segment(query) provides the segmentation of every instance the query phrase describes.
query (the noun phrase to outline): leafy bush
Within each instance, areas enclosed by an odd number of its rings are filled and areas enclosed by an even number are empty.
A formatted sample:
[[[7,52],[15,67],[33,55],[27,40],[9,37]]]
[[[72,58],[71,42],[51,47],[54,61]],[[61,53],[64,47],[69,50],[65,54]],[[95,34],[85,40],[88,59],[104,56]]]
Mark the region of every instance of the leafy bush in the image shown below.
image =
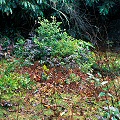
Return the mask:
[[[85,42],[84,41],[75,39],[67,34],[66,32],[61,30],[60,27],[61,22],[56,22],[55,18],[54,17],[52,22],[50,22],[46,19],[41,21],[40,24],[41,26],[36,29],[36,34],[33,38],[33,41],[28,42],[28,41],[24,44],[24,41],[20,43],[20,41],[16,44],[16,48],[15,53],[20,53],[15,55],[19,56],[23,56],[27,60],[39,60],[42,62],[40,63],[48,64],[51,66],[68,65],[74,67],[79,65],[81,67],[87,64],[87,65],[85,68],[89,69],[91,67],[92,61],[90,61],[90,55],[92,55],[91,50],[90,52],[90,47],[92,47],[93,46],[89,43]],[[23,47],[22,43],[23,44],[25,45]],[[88,66],[89,63],[89,68]]]
[[[42,59],[44,63],[45,62],[47,61],[50,64],[54,63],[59,64],[70,64],[74,66],[75,66],[75,64],[83,64],[89,63],[91,52],[89,48],[93,46],[89,43],[85,42],[84,41],[75,39],[67,34],[66,32],[61,30],[60,27],[61,22],[56,22],[55,18],[54,17],[52,22],[50,22],[47,20],[46,19],[40,22],[41,26],[37,29],[36,30],[37,34],[34,38],[34,41],[39,47],[40,52],[41,50],[40,59]]]
[[[29,66],[27,65],[32,65],[32,62],[34,62],[34,60],[39,58],[40,54],[39,46],[34,43],[34,41],[27,39],[27,40],[23,38],[22,38],[18,39],[18,40],[15,45],[14,48],[13,52],[16,58],[20,58],[23,62],[24,63],[21,65],[25,66],[23,65],[27,66],[25,65]]]

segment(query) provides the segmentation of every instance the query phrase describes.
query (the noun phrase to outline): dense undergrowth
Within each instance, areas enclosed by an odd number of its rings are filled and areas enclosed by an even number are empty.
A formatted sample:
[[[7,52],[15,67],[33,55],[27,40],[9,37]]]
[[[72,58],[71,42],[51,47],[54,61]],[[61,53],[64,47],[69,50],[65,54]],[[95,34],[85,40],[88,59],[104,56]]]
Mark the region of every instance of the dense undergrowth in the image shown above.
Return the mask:
[[[41,21],[40,24],[41,26],[36,29],[35,31],[35,35],[31,37],[31,39],[24,40],[22,38],[18,40],[18,43],[16,43],[14,52],[17,57],[21,57],[25,59],[25,62],[29,64],[30,63],[33,61],[40,60],[40,63],[51,67],[63,65],[64,66],[73,67],[80,67],[86,71],[89,70],[93,63],[91,60],[92,53],[90,50],[90,48],[94,47],[89,43],[85,42],[82,40],[78,40],[70,36],[64,31],[60,29],[60,22],[56,22],[55,18],[53,16],[52,20],[53,18],[52,22],[50,22],[47,20],[46,19]],[[86,66],[88,67],[85,67]]]
[[[1,44],[0,49],[1,55],[5,57],[1,59],[0,64],[0,119],[3,120],[12,119],[21,120],[25,119],[26,120],[57,120],[100,120],[104,120],[108,119],[113,120],[120,120],[120,90],[120,56],[118,53],[106,52],[102,53],[97,51],[92,52],[93,47],[90,43],[84,42],[81,40],[77,40],[70,36],[64,31],[59,28],[60,24],[58,21],[57,23],[54,17],[53,21],[43,20],[40,23],[41,26],[35,30],[34,35],[29,39],[19,38],[17,43],[11,47],[9,44],[9,39]]]

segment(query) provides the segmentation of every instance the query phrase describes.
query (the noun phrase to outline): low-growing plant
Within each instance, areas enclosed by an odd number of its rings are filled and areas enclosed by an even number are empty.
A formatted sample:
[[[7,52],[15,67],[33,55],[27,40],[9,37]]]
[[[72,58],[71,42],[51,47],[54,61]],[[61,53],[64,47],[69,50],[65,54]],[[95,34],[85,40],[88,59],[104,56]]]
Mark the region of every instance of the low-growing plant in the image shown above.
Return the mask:
[[[1,70],[0,75],[0,100],[9,100],[13,97],[18,96],[20,94],[24,94],[25,92],[26,91],[31,88],[33,82],[30,79],[29,75],[27,73],[23,75],[14,71],[15,69],[16,68],[13,68],[18,66],[15,64],[12,65],[12,62],[2,61],[0,68],[0,72]]]
[[[24,39],[18,39],[18,41],[16,43],[15,47],[14,52],[16,56],[16,57],[21,58],[19,57],[24,57],[25,49],[24,47],[25,41]]]
[[[96,78],[95,76],[91,74],[87,74],[89,75],[88,79],[89,81],[87,82],[91,82],[94,83],[96,90],[100,90],[98,91],[99,93],[99,95],[94,97],[96,97],[96,99],[99,99],[99,104],[98,102],[94,104],[96,104],[96,106],[99,105],[98,108],[100,109],[98,109],[100,112],[101,113],[97,116],[100,116],[100,119],[109,119],[116,120],[120,119],[120,113],[119,109],[120,107],[119,94],[120,96],[119,90],[119,86],[120,88],[119,84],[114,83],[117,81],[118,82],[118,79],[116,79],[116,81],[108,81],[110,80],[107,76],[106,79],[103,75],[99,74],[98,74]]]
[[[93,64],[96,65],[93,67],[99,68],[99,70],[104,72],[105,73],[113,73],[117,75],[119,75],[120,73],[119,74],[120,68],[120,55],[116,53],[108,52],[109,51],[105,52],[107,53],[97,52],[97,55],[95,57],[96,61],[95,59],[96,63],[97,64]]]
[[[119,112],[120,106],[120,102],[119,98],[120,94],[119,90],[120,88],[119,80],[120,70],[120,65],[119,61],[120,57],[118,54],[106,51],[106,53],[101,52],[97,52],[97,55],[95,56],[96,60],[94,61],[96,61],[93,65],[93,67],[95,74],[88,74],[88,83],[86,84],[94,84],[94,89],[96,90],[96,94],[94,94],[97,101],[95,104],[98,108],[99,114],[98,112],[99,119],[109,119],[116,120],[120,119],[120,110]],[[99,103],[98,101],[99,99]]]
[[[30,79],[21,75],[20,75],[17,73],[11,73],[7,75],[3,75],[0,79],[0,93],[1,99],[3,99],[7,97],[9,97],[6,99],[9,99],[14,96],[18,94],[22,89],[22,92],[27,89],[29,89],[27,88],[31,86],[29,86],[30,80]]]
[[[119,99],[118,95],[119,97],[119,89],[118,91],[119,86],[115,86],[115,84],[113,83],[109,83],[108,85],[108,81],[103,81],[102,83],[101,81],[102,93],[101,91],[99,95],[100,99],[101,99],[105,98],[104,102],[105,102],[102,108],[100,108],[100,111],[104,112],[103,113],[103,118],[105,119],[109,119],[111,118],[112,120],[116,120],[120,119],[120,114],[119,107],[120,109],[119,101],[120,103]]]
[[[66,83],[69,84],[73,82],[81,82],[81,78],[77,75],[73,73],[71,73],[68,78],[68,79],[65,80]]]

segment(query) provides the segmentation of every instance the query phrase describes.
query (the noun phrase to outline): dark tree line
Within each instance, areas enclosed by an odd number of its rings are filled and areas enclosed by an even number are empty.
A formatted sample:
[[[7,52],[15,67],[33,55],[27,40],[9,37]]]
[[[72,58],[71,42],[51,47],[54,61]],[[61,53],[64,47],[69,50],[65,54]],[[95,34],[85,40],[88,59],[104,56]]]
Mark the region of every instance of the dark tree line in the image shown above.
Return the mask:
[[[119,19],[120,7],[120,0],[1,0],[0,3],[0,33],[3,35],[13,36],[13,39],[17,32],[24,36],[27,36],[30,31],[36,27],[37,27],[36,20],[37,22],[38,17],[50,19],[50,16],[56,16],[56,17],[58,21],[62,21],[63,25],[61,26],[66,29],[67,29],[68,33],[73,36],[79,38],[88,40],[94,43],[95,45],[96,41],[103,41],[104,39],[108,39],[108,35],[107,32],[108,32],[110,28],[108,27],[110,22],[113,20]]]

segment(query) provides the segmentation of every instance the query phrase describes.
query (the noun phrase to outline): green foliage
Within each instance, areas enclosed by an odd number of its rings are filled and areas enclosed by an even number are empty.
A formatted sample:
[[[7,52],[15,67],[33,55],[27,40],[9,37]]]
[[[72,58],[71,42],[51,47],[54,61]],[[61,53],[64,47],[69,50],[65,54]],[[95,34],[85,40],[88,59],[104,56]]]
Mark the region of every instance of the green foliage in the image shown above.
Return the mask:
[[[6,36],[4,36],[0,35],[0,44],[4,49],[8,49],[7,48],[10,43],[10,39]]]
[[[100,14],[105,15],[107,15],[108,14],[110,9],[114,6],[115,3],[112,1],[106,1],[102,4],[103,5],[99,7],[99,10]]]
[[[1,0],[0,3],[0,11],[2,11],[2,13],[5,13],[11,17],[11,22],[14,18],[15,22],[11,24],[13,25],[11,26],[17,25],[15,24],[20,25],[19,27],[26,25],[26,24],[31,27],[32,26],[34,26],[35,21],[39,16],[43,17],[47,17],[49,19],[50,15],[55,16],[63,21],[63,24],[69,26],[69,31],[72,36],[81,37],[83,37],[84,35],[85,38],[90,40],[91,39],[90,36],[94,36],[95,37],[92,32],[94,28],[95,31],[93,32],[96,32],[96,27],[90,27],[93,26],[93,22],[91,26],[89,23],[90,23],[86,16],[84,13],[86,13],[89,9],[89,15],[87,15],[87,16],[91,16],[93,9],[95,10],[93,11],[99,11],[100,14],[106,16],[109,14],[112,8],[114,9],[114,6],[120,3],[120,1],[112,0],[106,0],[102,1],[98,0],[85,0],[81,1],[67,0],[31,0],[33,1],[27,0],[21,0],[23,1],[14,0],[8,1],[10,0]],[[79,12],[79,7],[81,8],[81,12]],[[86,36],[86,30],[88,34]],[[86,12],[85,10],[84,6],[85,8],[86,6]],[[21,21],[23,21],[22,25],[21,22]],[[99,33],[95,33],[96,35]],[[99,27],[98,25],[95,26]],[[48,12],[49,10],[49,14]]]
[[[3,75],[0,79],[0,95],[2,98],[3,99],[7,94],[7,98],[8,96],[10,100],[10,97],[15,96],[15,94],[17,94],[22,90],[20,89],[25,89],[29,86],[30,78],[29,80],[26,76],[26,78],[21,75],[20,75],[17,73],[11,73],[7,75]]]
[[[58,17],[57,18],[62,20],[64,25],[66,26],[66,25],[70,27],[69,31],[72,36],[80,37],[84,37],[83,36],[88,39],[90,39],[87,34],[86,36],[86,30],[90,35],[90,36],[94,34],[91,31],[91,29],[93,29],[89,23],[88,22],[86,15],[83,14],[86,12],[81,12],[84,11],[85,10],[84,5],[86,5],[86,7],[89,11],[89,13],[92,14],[91,12],[94,6],[95,11],[99,11],[100,14],[106,16],[114,5],[118,3],[114,0],[107,0],[103,1],[97,0],[85,0],[81,1],[67,0],[31,0],[33,1],[27,0],[21,0],[23,1],[14,0],[8,1],[10,0],[1,0],[0,3],[0,10],[3,13],[5,13],[10,16],[10,21],[16,21],[11,24],[12,28],[15,25],[20,27],[26,25],[31,26],[29,27],[34,26],[35,21],[39,16],[43,17],[47,17],[49,19],[50,15]],[[82,8],[80,13],[79,11],[78,7]],[[21,21],[23,21],[22,25],[21,22]],[[76,7],[75,5],[76,3]],[[49,14],[48,12],[49,10]],[[2,14],[4,15],[6,14]],[[90,16],[92,15],[88,15]],[[8,24],[7,26],[9,26]],[[96,29],[95,27],[94,29]],[[78,13],[80,14],[77,14]]]
[[[73,82],[81,82],[81,78],[77,75],[73,73],[72,72],[69,76],[69,78],[64,81],[68,84],[69,84]]]
[[[25,40],[21,38],[20,40],[19,38],[17,43],[16,41],[16,47],[15,45],[14,54],[17,55],[15,56],[19,58],[20,57],[24,57],[24,55],[23,55],[25,51],[24,44],[25,44]]]
[[[47,0],[42,0],[44,1],[40,0],[31,0],[33,1],[25,0],[20,1],[18,0],[10,0],[12,1],[6,0],[1,0],[0,3],[0,11],[3,11],[1,12],[8,14],[6,15],[13,14],[14,9],[18,8],[19,7],[20,7],[25,10],[27,11],[25,12],[29,12],[31,17],[40,16],[41,14],[41,16],[45,15],[43,14],[43,10],[47,7],[45,6],[50,6],[49,3],[49,2],[54,3],[58,2],[59,4],[64,3],[68,3],[72,1],[73,0],[51,0],[53,1]]]
[[[15,0],[10,1],[8,0],[1,0],[0,3],[0,7],[1,5],[0,9],[2,12],[8,14],[6,15],[12,14],[14,9],[20,6],[23,8],[21,9],[26,9],[27,11],[31,11],[33,15],[33,13],[34,11],[34,14],[39,15],[37,14],[42,14],[42,13],[39,6],[37,6],[41,4],[41,0],[36,0],[38,1],[34,0],[33,1],[25,0],[21,0],[23,1]]]
[[[22,75],[18,73],[14,72],[14,68],[17,67],[13,62],[13,64],[11,63],[7,63],[9,62],[2,61],[2,63],[0,67],[0,72],[1,70],[0,75],[0,101],[1,99],[4,100],[2,99],[6,100],[10,100],[11,98],[12,97],[19,96],[19,94],[24,94],[25,92],[26,91],[31,88],[31,84],[32,82],[30,80],[29,76],[26,74]]]
[[[85,0],[87,5],[91,6],[95,3],[98,3],[100,1],[98,0]]]
[[[40,22],[41,26],[36,29],[36,37],[35,35],[34,40],[35,44],[39,46],[39,49],[36,49],[40,51],[39,54],[39,59],[43,61],[44,64],[44,62],[48,63],[47,62],[52,65],[57,64],[73,64],[73,67],[76,64],[81,65],[88,64],[90,59],[90,55],[92,54],[89,48],[93,46],[89,43],[85,42],[84,41],[75,39],[67,34],[66,32],[61,30],[59,26],[60,26],[61,23],[57,22],[56,21],[54,17],[52,22],[50,22],[47,20],[46,19]]]
[[[61,23],[60,22],[56,22],[55,18],[53,16],[53,21],[51,22],[45,19],[45,20],[40,21],[40,25],[42,25],[36,29],[36,34],[33,38],[33,41],[28,40],[29,42],[25,41],[27,40],[20,39],[16,44],[16,46],[14,52],[17,57],[21,57],[27,60],[32,61],[36,60],[40,60],[42,64],[49,64],[50,66],[63,65],[68,65],[73,66],[78,65],[82,68],[86,69],[90,69],[92,64],[93,64],[91,60],[90,62],[90,55],[92,55],[91,50],[90,52],[90,47],[92,47],[93,46],[89,43],[85,42],[84,41],[75,39],[67,34],[66,32],[61,30],[60,27]],[[86,67],[84,66],[85,64],[86,66]]]
[[[100,13],[100,14],[105,15],[107,15],[112,7],[115,5],[116,1],[114,0],[106,0],[102,1],[98,0],[85,0],[87,5],[92,6],[96,5]]]

